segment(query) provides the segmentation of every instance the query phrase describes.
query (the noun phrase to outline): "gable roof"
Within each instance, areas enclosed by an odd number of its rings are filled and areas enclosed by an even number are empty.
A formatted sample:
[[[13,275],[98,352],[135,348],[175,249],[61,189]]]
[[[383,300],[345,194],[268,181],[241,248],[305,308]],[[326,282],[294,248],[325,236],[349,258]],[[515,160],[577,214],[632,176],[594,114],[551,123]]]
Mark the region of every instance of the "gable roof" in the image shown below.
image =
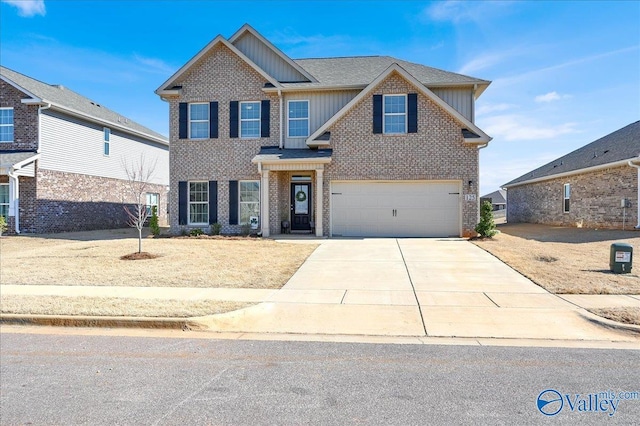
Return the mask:
[[[322,145],[327,144],[325,134],[332,125],[349,111],[374,89],[381,82],[393,73],[397,73],[415,87],[420,93],[428,98],[445,110],[459,122],[463,127],[462,132],[465,142],[477,144],[484,144],[489,142],[492,138],[490,137],[474,124],[430,90],[397,63],[393,63],[372,81],[355,97],[312,134],[307,139],[307,145]],[[469,130],[472,132],[469,136]]]
[[[236,33],[229,38],[229,42],[234,45],[237,40],[248,33],[255,37],[273,52],[306,78],[311,82],[315,82],[317,80],[311,74],[279,49],[247,23],[245,23]]]
[[[218,35],[177,71],[154,92],[160,96],[173,94],[177,94],[174,88],[175,82],[203,57],[219,44],[226,46],[229,49],[261,75],[270,83],[275,87],[280,87],[279,82],[274,78],[268,74],[243,53],[232,44],[220,35]]]
[[[484,199],[490,199],[492,204],[506,204],[506,200],[507,192],[504,190],[500,189],[479,198]]]
[[[162,135],[103,106],[61,85],[51,85],[32,78],[0,65],[0,78],[32,99],[22,99],[22,103],[49,104],[54,108],[105,126],[127,132],[168,146],[168,139]]]
[[[506,188],[536,181],[545,180],[566,175],[579,173],[585,169],[612,164],[625,162],[638,159],[640,155],[640,121],[636,121],[618,130],[557,159],[550,162],[503,185]]]
[[[439,86],[453,86],[458,85],[462,86],[477,85],[476,98],[490,85],[489,81],[480,79],[398,59],[390,56],[362,56],[358,57],[346,57],[303,59],[294,60],[313,75],[317,79],[318,83],[282,83],[284,88],[305,88],[309,89],[316,88],[347,86],[366,86],[394,63],[399,65],[424,85],[432,87]]]

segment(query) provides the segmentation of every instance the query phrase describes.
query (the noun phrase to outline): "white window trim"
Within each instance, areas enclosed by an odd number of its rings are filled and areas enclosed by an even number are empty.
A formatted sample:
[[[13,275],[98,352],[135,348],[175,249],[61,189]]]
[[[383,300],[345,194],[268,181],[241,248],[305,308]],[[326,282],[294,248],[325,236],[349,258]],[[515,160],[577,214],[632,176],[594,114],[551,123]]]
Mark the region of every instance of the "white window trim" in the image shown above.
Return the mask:
[[[247,225],[250,223],[243,223],[241,219],[242,204],[254,204],[254,201],[248,202],[243,202],[241,196],[241,191],[242,183],[258,183],[258,212],[261,212],[261,180],[240,180],[238,186],[238,221],[239,225]],[[260,216],[258,213],[259,223],[260,221]]]
[[[244,139],[257,139],[261,138],[261,107],[262,109],[261,101],[257,100],[258,101],[240,101],[239,104],[238,119],[239,117],[238,123],[239,127],[238,132],[239,138]],[[242,104],[255,104],[257,103],[259,111],[257,119],[253,118],[251,119],[242,119]],[[258,121],[258,136],[242,136],[242,122],[250,122],[253,121]]]
[[[209,128],[209,118],[211,113],[210,110],[210,106],[208,102],[192,102],[188,104],[188,135],[189,139],[199,140],[208,139],[209,135],[208,129],[206,137],[192,137],[191,132],[191,123],[207,123],[207,129]],[[206,105],[207,107],[207,115],[206,113],[207,118],[204,120],[191,120],[191,105]]]
[[[151,192],[147,192],[145,198],[146,206],[148,210],[148,216],[151,217],[152,213],[152,206],[156,206],[157,210],[157,214],[160,215],[159,207],[160,203],[160,194],[158,193]],[[155,195],[157,199],[157,203],[155,204],[150,204],[149,201],[149,196],[151,195]]]
[[[562,205],[563,213],[570,213],[570,204],[569,205],[569,209],[566,209],[566,201],[569,200],[569,204],[570,203],[571,195],[571,187],[570,183],[565,183],[563,186],[563,203]],[[567,198],[567,188],[569,188],[569,195]]]
[[[0,183],[0,186],[5,186],[7,187],[8,199],[7,203],[0,203],[0,205],[6,205],[7,209],[7,213],[5,217],[5,219],[9,220],[8,219],[9,215],[9,211],[11,203],[11,198],[10,187],[9,183]]]
[[[189,226],[205,226],[209,225],[208,220],[205,222],[191,222],[191,211],[190,206],[193,204],[207,204],[207,216],[208,218],[211,212],[208,211],[209,202],[210,198],[208,181],[194,180],[196,181],[188,181],[187,196],[188,197],[187,202],[187,210],[188,208],[187,214],[188,218],[187,219]],[[190,188],[191,183],[204,183],[207,190],[207,202],[196,201],[198,202],[191,202],[190,192]]]
[[[106,127],[103,127],[103,156],[108,157],[110,156],[110,144],[111,132],[110,128]]]
[[[12,135],[13,135],[11,140],[5,141],[0,141],[0,143],[13,143],[15,140],[15,112],[13,107],[0,107],[0,110],[9,110],[13,111],[13,120],[11,124],[0,124],[0,127],[12,127],[13,129]]]
[[[392,135],[402,135],[407,134],[408,124],[408,98],[407,94],[387,94],[383,96],[382,110],[383,116],[382,126],[383,130],[383,134]],[[397,97],[400,96],[404,97],[405,109],[405,113],[385,113],[385,101],[387,97]],[[405,118],[404,123],[404,132],[392,132],[390,133],[386,131],[386,116],[399,116],[403,114]]]
[[[309,100],[302,99],[296,100],[297,99],[287,100],[287,138],[293,139],[297,139],[306,138],[310,135],[310,108],[309,110],[310,105]],[[293,118],[289,117],[289,106],[291,102],[307,102],[307,118]],[[290,132],[290,121],[301,121],[306,119],[307,123],[307,131],[306,135],[302,136],[291,136],[289,132]]]

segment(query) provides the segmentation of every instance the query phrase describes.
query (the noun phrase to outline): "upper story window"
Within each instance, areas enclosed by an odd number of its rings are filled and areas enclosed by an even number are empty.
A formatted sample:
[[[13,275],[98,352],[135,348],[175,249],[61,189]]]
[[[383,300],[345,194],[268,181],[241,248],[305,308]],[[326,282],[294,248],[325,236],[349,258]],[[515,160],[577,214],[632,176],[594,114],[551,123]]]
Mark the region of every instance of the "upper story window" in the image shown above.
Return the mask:
[[[240,138],[260,138],[261,122],[261,116],[260,107],[261,103],[259,101],[255,102],[240,102]]]
[[[189,139],[204,139],[209,138],[209,103],[191,103],[189,106]]]
[[[383,104],[384,110],[384,134],[402,134],[407,133],[407,95],[385,95]]]
[[[5,143],[14,142],[14,113],[13,108],[0,108],[0,142]]]
[[[106,157],[110,155],[110,129],[104,126],[103,131],[103,153]]]
[[[570,184],[566,183],[568,184],[564,184],[563,191],[563,212],[566,213],[570,212],[570,197],[571,189]]]
[[[288,137],[293,138],[309,136],[309,101],[305,100],[297,100],[295,101],[288,101]]]

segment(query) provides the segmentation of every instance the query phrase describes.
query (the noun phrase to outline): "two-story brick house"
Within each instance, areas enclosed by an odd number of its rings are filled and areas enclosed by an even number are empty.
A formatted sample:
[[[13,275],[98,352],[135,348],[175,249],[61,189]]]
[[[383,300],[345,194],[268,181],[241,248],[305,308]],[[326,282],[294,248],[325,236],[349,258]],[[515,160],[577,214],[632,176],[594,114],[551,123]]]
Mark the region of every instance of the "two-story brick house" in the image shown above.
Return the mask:
[[[156,165],[146,196],[148,205],[157,205],[160,222],[166,222],[166,209],[169,175],[167,138],[63,86],[47,84],[4,67],[0,67],[0,214],[7,219],[9,233],[41,233],[127,227],[127,217],[122,205],[134,203],[134,196],[129,192],[128,178],[124,164],[128,162],[130,170],[144,156],[147,166]]]
[[[228,39],[219,35],[155,91],[170,104],[170,218],[173,231],[219,223],[226,234],[239,232],[243,224],[251,224],[265,236],[283,232],[282,221],[289,222],[291,232],[314,232],[319,236],[471,236],[478,219],[478,150],[492,139],[474,124],[474,103],[490,82],[384,56],[292,60],[247,24]]]

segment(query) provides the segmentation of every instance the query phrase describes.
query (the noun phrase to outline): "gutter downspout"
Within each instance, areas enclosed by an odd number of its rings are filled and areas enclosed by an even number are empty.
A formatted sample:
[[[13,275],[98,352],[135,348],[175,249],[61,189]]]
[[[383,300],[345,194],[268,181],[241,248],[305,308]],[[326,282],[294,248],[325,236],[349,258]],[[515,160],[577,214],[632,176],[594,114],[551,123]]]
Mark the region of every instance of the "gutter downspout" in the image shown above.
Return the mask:
[[[637,224],[634,229],[640,229],[640,165],[633,164],[631,159],[630,161],[629,159],[628,165],[637,169],[638,169],[638,188],[637,209],[638,212],[637,215],[638,216],[637,220]]]
[[[14,226],[16,234],[20,234],[19,219],[19,178],[15,175],[15,171],[12,167],[8,173],[8,176],[10,180],[10,199],[12,199],[13,208],[14,216]]]
[[[281,89],[278,89],[279,105],[280,118],[280,122],[279,149],[283,149],[284,147],[284,127],[283,123],[284,119],[283,114],[283,98]]]

